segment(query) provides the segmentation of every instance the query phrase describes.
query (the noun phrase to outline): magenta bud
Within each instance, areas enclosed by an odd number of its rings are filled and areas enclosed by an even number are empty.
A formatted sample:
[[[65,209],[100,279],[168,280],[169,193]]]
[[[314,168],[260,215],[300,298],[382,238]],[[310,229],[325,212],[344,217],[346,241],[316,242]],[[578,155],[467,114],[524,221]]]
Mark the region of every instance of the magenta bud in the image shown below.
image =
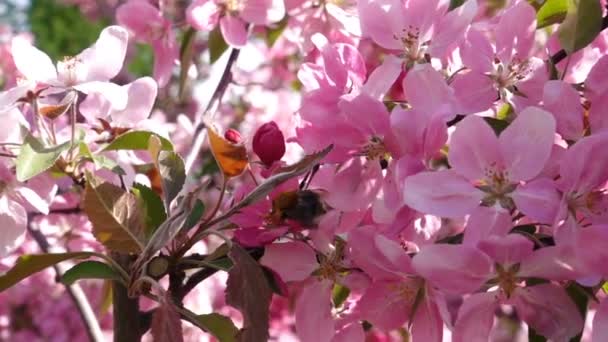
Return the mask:
[[[239,132],[233,129],[229,129],[225,132],[224,137],[225,139],[232,143],[237,144],[241,142],[241,136]]]
[[[265,165],[269,166],[282,158],[285,153],[285,142],[283,134],[274,121],[266,123],[259,128],[254,135],[252,145],[255,153]]]

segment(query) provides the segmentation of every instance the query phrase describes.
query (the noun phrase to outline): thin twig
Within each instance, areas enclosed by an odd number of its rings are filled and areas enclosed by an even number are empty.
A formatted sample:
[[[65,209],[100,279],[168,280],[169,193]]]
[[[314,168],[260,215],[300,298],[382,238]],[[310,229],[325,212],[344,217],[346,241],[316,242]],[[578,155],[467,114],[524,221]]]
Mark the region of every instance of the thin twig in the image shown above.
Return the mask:
[[[212,119],[215,115],[219,106],[222,97],[232,79],[232,74],[231,70],[233,65],[236,61],[240,52],[239,49],[232,48],[227,62],[220,80],[210,100],[205,109],[201,114],[197,116],[193,137],[193,146],[186,158],[185,167],[186,174],[190,173],[205,139],[207,132],[205,129],[205,125],[204,120],[208,118]]]
[[[95,314],[82,288],[77,284],[73,284],[71,285],[65,285],[67,293],[68,293],[75,305],[83,321],[87,334],[89,337],[90,341],[99,342],[105,341],[105,339]],[[33,229],[28,222],[28,230],[31,235],[44,253],[48,253],[50,250],[50,246],[45,236],[40,231]],[[59,279],[65,272],[65,268],[61,264],[55,264],[53,267]]]

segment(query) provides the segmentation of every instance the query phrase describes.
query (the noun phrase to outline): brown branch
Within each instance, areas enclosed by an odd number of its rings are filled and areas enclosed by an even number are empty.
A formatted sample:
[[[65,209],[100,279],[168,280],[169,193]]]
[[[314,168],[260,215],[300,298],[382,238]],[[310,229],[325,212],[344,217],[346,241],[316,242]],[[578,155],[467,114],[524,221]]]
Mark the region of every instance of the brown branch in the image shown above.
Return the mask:
[[[231,70],[239,55],[240,51],[239,49],[232,48],[227,62],[220,80],[205,109],[200,115],[198,115],[193,135],[193,145],[186,159],[185,166],[186,174],[189,174],[199,153],[203,143],[206,137],[206,133],[204,119],[208,118],[212,119],[215,115],[222,97],[232,80],[232,72]]]

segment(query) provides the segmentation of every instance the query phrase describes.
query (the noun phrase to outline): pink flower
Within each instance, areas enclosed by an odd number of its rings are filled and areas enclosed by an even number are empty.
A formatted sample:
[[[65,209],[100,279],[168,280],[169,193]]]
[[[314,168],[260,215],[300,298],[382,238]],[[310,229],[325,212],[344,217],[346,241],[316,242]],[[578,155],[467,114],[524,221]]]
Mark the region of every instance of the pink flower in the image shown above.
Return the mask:
[[[461,55],[463,63],[471,71],[457,74],[452,85],[457,90],[457,94],[467,112],[473,113],[489,109],[497,97],[518,107],[524,108],[530,105],[537,105],[541,98],[544,84],[548,79],[548,75],[544,61],[540,58],[531,56],[536,26],[536,13],[533,7],[525,1],[520,1],[503,12],[497,25],[493,28],[493,32],[496,36],[495,45],[490,42],[486,33],[474,28],[469,30],[461,47]]]
[[[164,18],[161,12],[148,2],[139,0],[131,0],[119,7],[116,12],[116,19],[119,24],[126,27],[135,37],[139,41],[151,44],[154,50],[155,55],[154,68],[154,76],[160,87],[164,87],[170,79],[172,70],[175,62],[178,56],[178,47],[176,43],[175,33],[172,29],[172,22]]]
[[[123,93],[127,94],[128,98],[124,107],[120,107],[106,100],[102,93],[95,91],[89,94],[86,98],[80,105],[80,111],[90,124],[97,123],[98,118],[106,119],[110,117],[113,124],[122,127],[132,127],[137,125],[148,118],[156,99],[157,91],[157,85],[153,78],[147,77],[142,77],[126,85],[119,87]]]
[[[0,258],[5,257],[23,242],[28,220],[27,216],[27,212],[29,208],[47,215],[49,211],[49,204],[57,191],[57,187],[45,174],[34,178],[29,181],[27,186],[17,182],[14,175],[4,164],[0,163],[0,225],[2,232],[0,235]]]
[[[519,316],[529,325],[544,336],[557,340],[567,340],[582,330],[583,322],[576,306],[562,287],[551,283],[526,286],[525,279],[530,277],[554,280],[571,280],[581,275],[580,270],[575,270],[576,261],[572,249],[557,247],[547,247],[534,251],[534,244],[525,237],[516,234],[502,235],[493,235],[480,242],[477,246],[437,244],[425,247],[413,258],[412,267],[432,285],[448,293],[464,294],[474,292],[488,281],[497,285],[497,289],[486,293],[476,293],[466,298],[458,313],[453,336],[454,341],[487,340],[491,330],[495,310],[500,303],[514,306]]]
[[[272,121],[262,125],[262,126],[258,128],[254,135],[252,143],[254,152],[266,166],[270,166],[275,162],[280,160],[285,153],[285,140],[283,134],[274,121]]]
[[[448,160],[453,169],[430,172],[424,172],[408,177],[403,187],[405,204],[421,212],[447,217],[460,217],[470,213],[481,204],[488,206],[501,206],[508,209],[516,207],[525,213],[544,222],[551,222],[555,214],[552,208],[545,207],[545,197],[551,199],[558,195],[546,184],[532,181],[542,170],[550,156],[555,132],[555,121],[549,113],[537,108],[530,107],[526,109],[497,137],[488,124],[479,116],[469,116],[458,124],[451,140]],[[519,185],[523,181],[528,182],[524,185]]]
[[[234,47],[239,48],[244,46],[247,41],[247,23],[258,25],[267,25],[281,20],[285,14],[284,2],[280,0],[255,0],[251,1],[237,0],[196,0],[191,3],[186,12],[188,23],[198,30],[202,30],[209,31],[214,29],[219,23],[222,34],[227,43]]]
[[[58,62],[56,68],[52,63],[51,59],[43,52],[31,45],[28,41],[18,37],[12,40],[12,53],[15,64],[20,73],[28,80],[38,84],[64,88],[72,87],[87,94],[93,91],[97,91],[103,94],[106,98],[119,106],[123,106],[126,101],[126,94],[122,93],[120,87],[108,81],[118,74],[122,67],[126,52],[128,36],[127,32],[119,26],[110,26],[103,30],[95,44],[83,51],[75,57],[67,57],[63,60]]]
[[[358,2],[358,6],[363,36],[369,37],[377,44],[386,49],[400,51],[399,56],[403,58],[408,68],[419,62],[424,63],[429,56],[442,59],[457,46],[471,22],[477,11],[477,1],[468,1],[462,6],[452,11],[448,11],[449,1],[441,0],[366,0]]]

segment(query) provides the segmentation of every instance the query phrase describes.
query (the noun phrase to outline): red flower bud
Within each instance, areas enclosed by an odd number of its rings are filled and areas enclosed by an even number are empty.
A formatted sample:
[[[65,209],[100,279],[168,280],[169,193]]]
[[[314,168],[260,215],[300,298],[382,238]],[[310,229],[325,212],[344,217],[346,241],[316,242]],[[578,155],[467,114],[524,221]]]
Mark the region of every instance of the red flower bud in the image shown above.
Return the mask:
[[[236,144],[240,143],[241,141],[241,136],[239,132],[233,129],[228,129],[224,134],[224,138],[230,142]]]
[[[255,153],[265,165],[269,166],[276,161],[280,160],[285,153],[285,142],[283,134],[274,121],[271,121],[261,126],[254,135],[252,145]]]

